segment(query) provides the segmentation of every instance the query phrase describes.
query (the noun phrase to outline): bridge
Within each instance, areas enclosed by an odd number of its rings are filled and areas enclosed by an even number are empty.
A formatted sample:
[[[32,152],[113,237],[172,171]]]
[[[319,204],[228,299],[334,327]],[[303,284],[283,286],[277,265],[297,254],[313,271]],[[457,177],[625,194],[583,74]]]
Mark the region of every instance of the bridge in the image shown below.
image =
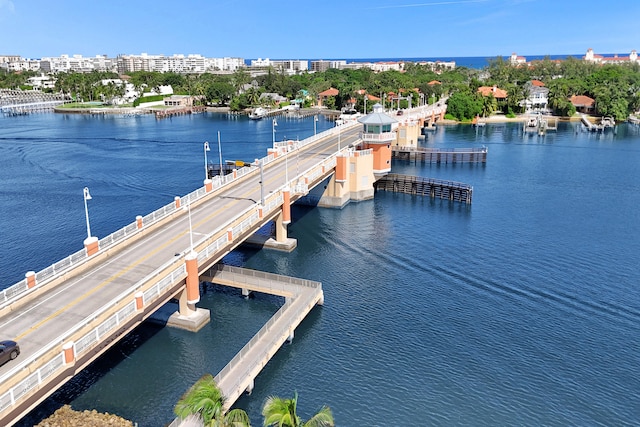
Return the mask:
[[[199,283],[204,280],[225,284],[235,281],[245,292],[279,288],[275,285],[257,285],[249,280],[229,279],[229,272],[215,267],[224,256],[251,237],[268,222],[275,222],[275,236],[262,243],[266,246],[288,251],[295,249],[296,241],[287,237],[287,225],[291,220],[290,204],[302,199],[323,206],[340,208],[351,200],[365,200],[373,197],[375,180],[390,172],[391,142],[396,139],[396,131],[390,128],[380,129],[353,121],[300,141],[277,141],[265,157],[223,176],[207,177],[200,188],[182,197],[177,196],[168,204],[101,239],[88,233],[84,248],[39,272],[28,271],[24,279],[0,292],[0,328],[4,335],[18,340],[23,351],[19,358],[0,367],[0,425],[11,425],[101,355],[123,336],[151,316],[173,298],[179,300],[178,309],[167,321],[171,325],[196,331],[209,321],[209,312],[196,306],[200,299]],[[242,351],[243,363],[231,363],[217,376],[230,406],[243,391],[251,389],[255,376],[282,344],[282,337],[291,340],[295,327],[315,304],[321,304],[324,298],[319,284],[295,283],[310,289],[306,292],[289,287],[276,293],[285,297],[285,303],[271,326],[260,334],[269,335],[269,345],[252,346]],[[409,114],[443,117],[446,106],[434,105]],[[270,283],[286,280],[269,276]]]

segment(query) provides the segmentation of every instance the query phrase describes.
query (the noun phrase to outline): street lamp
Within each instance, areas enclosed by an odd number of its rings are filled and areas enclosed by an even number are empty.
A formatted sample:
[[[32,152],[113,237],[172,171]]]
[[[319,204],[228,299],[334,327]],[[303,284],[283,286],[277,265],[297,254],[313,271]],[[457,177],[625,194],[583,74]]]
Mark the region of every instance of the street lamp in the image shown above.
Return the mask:
[[[314,115],[314,137],[317,133],[317,125],[316,125],[318,121],[318,116],[316,115]]]
[[[273,148],[275,148],[275,132],[276,132],[275,128],[277,125],[277,123],[275,117],[272,121],[272,138]]]
[[[87,200],[91,200],[92,199],[90,194],[89,191],[88,187],[84,187],[83,191],[84,197],[84,203],[86,220],[87,234],[87,239],[90,239],[91,237],[90,225],[88,211]]]
[[[220,171],[220,175],[222,178],[223,174],[223,167],[221,150],[220,131],[218,131],[218,145],[219,153]]]
[[[209,179],[208,172],[207,152],[210,151],[209,143],[206,140],[204,143],[204,156],[205,176],[205,180]]]

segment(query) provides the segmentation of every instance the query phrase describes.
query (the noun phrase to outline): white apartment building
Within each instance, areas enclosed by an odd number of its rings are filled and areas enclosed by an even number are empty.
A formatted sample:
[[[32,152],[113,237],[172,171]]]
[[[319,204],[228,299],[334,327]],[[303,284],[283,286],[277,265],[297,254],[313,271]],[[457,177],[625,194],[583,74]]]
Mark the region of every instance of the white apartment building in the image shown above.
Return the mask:
[[[288,74],[294,74],[305,71],[309,70],[309,61],[305,60],[271,60],[268,58],[263,59],[259,58],[256,60],[251,60],[250,64],[251,68],[265,68],[272,67],[280,71],[284,72]]]
[[[76,54],[71,56],[64,54],[58,57],[44,57],[40,59],[40,70],[46,73],[69,72],[81,72],[104,71],[116,71],[115,60],[109,58],[105,55],[97,55],[94,57],[86,57]]]
[[[143,71],[165,72],[188,73],[195,73],[199,74],[214,71],[234,71],[239,68],[244,67],[244,59],[240,58],[207,58],[197,54],[190,54],[186,56],[181,54],[174,54],[173,56],[157,55],[150,55],[145,52],[140,55],[119,55],[117,58],[117,69],[120,74],[125,74],[130,72]]]

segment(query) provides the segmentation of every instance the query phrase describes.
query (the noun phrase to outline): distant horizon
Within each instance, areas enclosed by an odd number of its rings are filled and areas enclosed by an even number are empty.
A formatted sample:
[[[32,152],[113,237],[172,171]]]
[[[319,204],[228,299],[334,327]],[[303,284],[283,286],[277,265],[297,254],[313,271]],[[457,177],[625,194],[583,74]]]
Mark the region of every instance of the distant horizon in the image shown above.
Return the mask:
[[[57,55],[45,55],[37,57],[24,56],[20,54],[0,52],[0,56],[18,56],[24,59],[35,60],[41,60],[42,58],[59,57],[65,55],[72,57],[77,54],[85,58],[93,58],[97,56],[105,56],[109,58],[115,58],[120,55],[130,55],[135,56],[145,54],[151,56],[163,55],[169,57],[176,55],[199,55],[209,58],[219,58],[223,57],[238,58],[249,60],[268,59],[273,61],[292,60],[323,61],[338,61],[342,60],[360,62],[386,60],[392,61],[435,60],[440,60],[445,61],[460,58],[472,58],[476,59],[485,58],[496,58],[498,57],[509,58],[512,54],[474,55],[457,55],[435,56],[386,56],[368,57],[364,56],[360,57],[356,56],[348,57],[313,57],[309,56],[303,57],[259,56],[249,57],[244,57],[236,55],[214,56],[210,56],[197,52],[176,52],[169,54],[163,52],[155,53],[149,53],[149,50],[137,53],[121,53],[113,55],[105,54],[101,54],[61,53]],[[549,57],[553,58],[566,57],[578,57],[582,58],[585,55],[587,48],[582,53],[542,54],[522,54],[515,52],[517,56],[527,58],[540,58]],[[608,57],[618,55],[626,56],[634,49],[632,49],[627,52],[593,52],[597,54]]]

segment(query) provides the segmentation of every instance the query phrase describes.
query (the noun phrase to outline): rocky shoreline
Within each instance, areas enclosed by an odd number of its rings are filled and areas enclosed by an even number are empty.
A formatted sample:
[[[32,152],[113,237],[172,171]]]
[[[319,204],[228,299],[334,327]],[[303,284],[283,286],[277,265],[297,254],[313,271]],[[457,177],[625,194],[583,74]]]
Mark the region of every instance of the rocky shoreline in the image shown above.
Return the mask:
[[[134,423],[115,415],[107,413],[100,413],[94,410],[76,411],[72,409],[69,405],[65,405],[54,412],[51,416],[37,424],[35,427],[85,427],[89,426],[94,427],[134,427]]]

